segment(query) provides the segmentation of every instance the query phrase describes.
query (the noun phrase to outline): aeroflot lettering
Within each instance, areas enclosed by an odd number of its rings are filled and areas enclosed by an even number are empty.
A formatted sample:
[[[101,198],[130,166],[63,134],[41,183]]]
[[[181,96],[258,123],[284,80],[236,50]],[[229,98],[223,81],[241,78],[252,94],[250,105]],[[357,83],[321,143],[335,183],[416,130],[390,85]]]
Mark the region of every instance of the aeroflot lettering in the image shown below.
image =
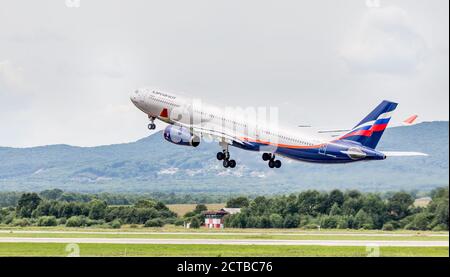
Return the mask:
[[[158,91],[152,91],[152,93],[165,97],[172,99],[176,99],[176,96],[169,95]]]

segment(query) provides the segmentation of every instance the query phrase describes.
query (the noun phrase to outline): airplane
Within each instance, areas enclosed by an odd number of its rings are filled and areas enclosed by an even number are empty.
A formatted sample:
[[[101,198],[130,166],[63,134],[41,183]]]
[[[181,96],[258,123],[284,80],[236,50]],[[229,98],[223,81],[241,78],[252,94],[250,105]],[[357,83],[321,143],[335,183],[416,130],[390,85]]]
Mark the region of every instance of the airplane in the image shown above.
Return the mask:
[[[389,156],[427,156],[427,154],[416,152],[377,151],[376,148],[398,104],[390,101],[384,100],[352,129],[348,130],[305,132],[302,128],[288,129],[258,121],[244,118],[242,113],[236,112],[232,114],[226,113],[219,107],[203,103],[196,105],[195,100],[176,94],[162,91],[158,89],[143,88],[135,90],[129,98],[135,106],[147,115],[150,121],[148,127],[151,131],[156,129],[155,119],[157,119],[168,124],[163,133],[165,140],[178,145],[197,147],[202,140],[214,140],[218,142],[222,150],[216,154],[216,159],[222,162],[224,168],[235,168],[237,163],[230,155],[229,146],[240,148],[245,150],[262,152],[262,159],[267,162],[270,168],[280,168],[282,163],[277,156],[304,162],[332,164],[338,164],[362,161],[384,160]],[[413,122],[416,117],[410,118],[406,122]],[[335,134],[341,132],[341,136]]]

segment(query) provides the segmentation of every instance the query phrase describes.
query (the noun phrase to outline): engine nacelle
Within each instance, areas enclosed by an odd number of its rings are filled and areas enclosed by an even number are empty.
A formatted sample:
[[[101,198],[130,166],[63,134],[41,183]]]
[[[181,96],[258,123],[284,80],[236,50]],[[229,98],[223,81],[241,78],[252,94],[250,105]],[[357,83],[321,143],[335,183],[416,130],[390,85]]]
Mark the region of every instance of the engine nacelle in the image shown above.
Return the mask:
[[[168,141],[175,144],[180,145],[196,147],[200,144],[200,138],[192,134],[188,128],[178,126],[170,125],[165,128],[164,133],[164,138]]]

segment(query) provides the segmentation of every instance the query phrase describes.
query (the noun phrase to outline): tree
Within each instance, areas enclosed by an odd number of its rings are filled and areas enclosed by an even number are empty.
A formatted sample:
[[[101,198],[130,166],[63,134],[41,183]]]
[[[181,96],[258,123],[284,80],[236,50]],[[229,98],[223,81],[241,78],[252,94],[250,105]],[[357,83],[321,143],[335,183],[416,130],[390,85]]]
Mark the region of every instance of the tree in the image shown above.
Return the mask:
[[[330,211],[329,215],[332,216],[337,215],[341,215],[342,212],[337,202],[335,202],[331,208]]]
[[[231,215],[230,218],[230,223],[231,227],[238,228],[244,228],[248,227],[248,218],[246,214],[244,213],[236,213],[238,214]]]
[[[159,218],[154,218],[156,219],[151,219],[145,222],[145,227],[162,227],[164,226],[164,222],[163,220]]]
[[[387,208],[390,216],[394,219],[398,220],[403,218],[409,215],[409,207],[414,203],[414,199],[413,198],[410,194],[403,192],[396,192],[390,199],[389,197]]]
[[[336,216],[332,216],[324,215],[326,216],[322,216],[320,220],[320,226],[323,228],[328,229],[332,229],[337,228],[338,222],[338,217]]]
[[[196,229],[200,228],[201,224],[200,220],[196,217],[194,217],[191,219],[190,226],[191,228],[195,228]]]
[[[432,201],[429,205],[427,209],[430,213],[434,214],[434,218],[432,223],[432,227],[438,230],[449,230],[449,192],[448,188],[441,188],[433,190],[432,195]]]
[[[101,219],[105,217],[105,213],[107,206],[107,204],[103,201],[102,201],[95,199],[96,200],[92,200],[89,204],[90,207],[89,218],[97,220],[97,219]]]
[[[50,211],[51,203],[48,201],[41,201],[39,205],[37,207],[32,213],[32,217],[37,218],[35,217],[46,216],[50,215]]]
[[[286,200],[286,213],[291,214],[293,214],[298,213],[297,198],[297,196],[293,194],[292,194],[288,196]]]
[[[206,206],[207,205],[201,204],[197,204],[194,210],[195,215],[196,214],[201,214],[203,212],[208,210]]]
[[[435,218],[433,222],[433,225],[440,225],[444,227],[444,229],[448,230],[449,228],[449,200],[447,199],[443,199],[437,204],[435,212]]]
[[[122,224],[121,224],[120,220],[116,219],[117,220],[114,220],[111,222],[110,223],[111,228],[116,229],[120,229]]]
[[[329,204],[330,202],[331,207],[335,204],[337,204],[339,208],[340,207],[341,207],[344,202],[345,198],[344,194],[339,190],[335,189],[337,190],[333,190],[329,193],[328,200]]]
[[[38,226],[57,226],[57,222],[56,217],[52,216],[41,216],[43,217],[39,217],[37,223]]]
[[[36,193],[24,193],[20,198],[18,202],[18,204],[16,208],[16,212],[19,217],[31,217],[32,213],[38,206],[42,200]]]
[[[45,190],[39,193],[40,196],[45,199],[50,200],[57,200],[63,193],[64,192],[60,189],[53,189],[49,190]]]
[[[405,226],[405,229],[414,230],[429,230],[430,228],[430,224],[433,218],[433,215],[427,212],[421,212],[423,213],[419,213],[413,216],[413,218],[412,222]]]
[[[265,215],[264,215],[260,217],[259,228],[271,228],[271,222],[269,216]]]
[[[355,215],[362,207],[362,201],[360,197],[356,198],[354,197],[350,197],[346,199],[342,206],[342,213],[346,215]]]
[[[83,216],[73,216],[69,218],[66,223],[66,227],[78,227],[85,226],[87,222],[85,217]]]
[[[258,196],[252,201],[251,201],[248,209],[249,209],[251,214],[253,215],[257,215],[259,216],[265,214],[267,210],[271,207],[271,200],[263,196]]]
[[[259,218],[256,216],[249,216],[247,217],[246,228],[257,228],[257,227],[259,224]]]
[[[282,228],[283,226],[283,218],[278,214],[271,214],[269,218],[270,218],[270,224],[272,228]]]
[[[297,228],[299,226],[300,222],[299,216],[297,215],[288,214],[285,218],[283,223],[283,227],[286,228]]]
[[[362,207],[369,215],[372,219],[373,220],[374,228],[379,229],[381,229],[383,225],[387,218],[387,211],[386,206],[382,199],[377,195],[372,193],[370,193],[365,195],[362,199]]]
[[[353,220],[354,222],[353,216],[343,215],[344,216],[339,216],[338,219],[336,228],[341,229],[347,229],[352,227],[353,225]]]
[[[18,226],[22,227],[29,226],[31,223],[29,219],[27,218],[16,218],[12,220],[10,224],[14,226]]]
[[[151,200],[140,200],[134,204],[134,207],[139,208],[154,208],[156,206],[156,202]]]
[[[449,199],[449,187],[442,187],[440,188],[434,189],[431,193],[431,198],[434,200],[432,201],[439,199]]]
[[[372,229],[373,227],[373,225],[372,218],[362,209],[361,208],[355,216],[353,224],[353,228],[358,229],[364,228],[365,229]]]
[[[279,197],[273,198],[271,202],[271,206],[267,208],[267,213],[274,214],[278,214],[282,216],[286,215],[287,213],[287,203],[286,198],[285,196],[281,196]]]
[[[391,223],[385,223],[382,228],[383,231],[393,231],[395,229],[393,224]]]
[[[302,192],[298,197],[298,203],[297,201],[298,209],[299,213],[308,215],[315,216],[318,214],[319,209],[321,205],[321,197],[319,192],[314,190],[307,190],[309,191]]]
[[[352,198],[357,198],[361,197],[361,193],[359,191],[355,190],[351,190],[347,192],[347,197]]]
[[[152,219],[160,217],[160,213],[154,208],[138,208],[133,210],[137,211],[136,212],[137,222],[135,223],[144,223],[151,219]]]
[[[168,211],[169,209],[163,202],[159,201],[158,200],[155,206],[155,210],[156,209],[160,211]]]
[[[249,201],[247,197],[245,197],[241,196],[241,197],[232,198],[227,201],[226,203],[226,207],[229,208],[241,208],[248,207],[250,202]]]

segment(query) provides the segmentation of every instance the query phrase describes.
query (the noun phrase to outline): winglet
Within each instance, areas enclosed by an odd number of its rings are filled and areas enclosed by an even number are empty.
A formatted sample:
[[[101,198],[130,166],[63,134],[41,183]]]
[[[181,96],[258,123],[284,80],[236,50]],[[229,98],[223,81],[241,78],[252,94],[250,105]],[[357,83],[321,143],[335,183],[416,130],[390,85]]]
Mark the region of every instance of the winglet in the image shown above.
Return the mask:
[[[407,126],[415,124],[415,122],[418,117],[418,115],[413,115],[409,117],[402,122],[402,124]]]

